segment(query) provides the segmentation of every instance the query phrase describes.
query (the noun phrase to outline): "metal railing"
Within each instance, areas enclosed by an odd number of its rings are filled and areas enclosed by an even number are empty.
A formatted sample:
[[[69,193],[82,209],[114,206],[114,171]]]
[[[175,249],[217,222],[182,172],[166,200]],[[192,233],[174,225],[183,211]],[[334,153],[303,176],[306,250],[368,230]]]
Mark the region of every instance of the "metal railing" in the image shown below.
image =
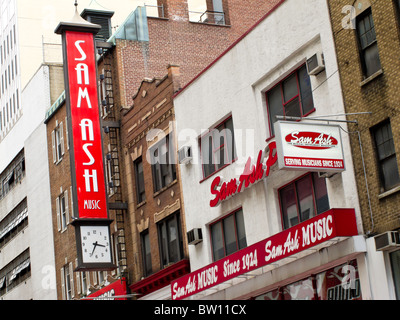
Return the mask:
[[[146,8],[147,16],[150,17],[154,17],[165,18],[164,6],[163,4],[159,6],[155,5],[150,5],[144,4],[145,8]],[[157,14],[153,14],[153,12],[154,10],[147,10],[148,7],[153,8],[157,8]]]
[[[203,12],[189,11],[189,20],[192,21],[202,23],[216,24],[220,25],[224,25],[226,24],[225,19],[225,13],[220,11],[213,11],[207,10]]]

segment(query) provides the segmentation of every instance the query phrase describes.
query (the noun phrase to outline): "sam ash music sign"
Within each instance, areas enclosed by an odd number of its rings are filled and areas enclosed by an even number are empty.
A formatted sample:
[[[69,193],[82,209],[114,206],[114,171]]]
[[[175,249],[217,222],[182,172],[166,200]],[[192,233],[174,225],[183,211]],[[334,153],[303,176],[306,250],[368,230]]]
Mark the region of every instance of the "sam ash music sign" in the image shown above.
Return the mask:
[[[277,146],[279,169],[296,170],[340,172],[345,170],[345,166],[340,127],[340,126],[278,121],[275,125],[276,140]]]
[[[68,80],[70,104],[70,128],[72,128],[72,137],[73,143],[74,161],[71,161],[75,168],[75,176],[79,218],[108,218],[107,207],[103,160],[102,142],[98,104],[97,80],[94,42],[92,33],[66,31],[66,48],[68,68]]]

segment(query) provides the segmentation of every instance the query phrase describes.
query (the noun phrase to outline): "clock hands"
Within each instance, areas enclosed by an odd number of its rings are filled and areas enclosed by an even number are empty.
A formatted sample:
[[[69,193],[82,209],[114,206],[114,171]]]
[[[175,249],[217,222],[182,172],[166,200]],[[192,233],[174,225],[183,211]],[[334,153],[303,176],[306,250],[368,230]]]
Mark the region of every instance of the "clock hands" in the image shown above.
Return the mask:
[[[93,243],[93,247],[94,246],[91,255],[90,253],[90,257],[93,255],[95,250],[97,246],[101,247],[105,247],[107,246],[98,243],[98,241],[97,241]]]

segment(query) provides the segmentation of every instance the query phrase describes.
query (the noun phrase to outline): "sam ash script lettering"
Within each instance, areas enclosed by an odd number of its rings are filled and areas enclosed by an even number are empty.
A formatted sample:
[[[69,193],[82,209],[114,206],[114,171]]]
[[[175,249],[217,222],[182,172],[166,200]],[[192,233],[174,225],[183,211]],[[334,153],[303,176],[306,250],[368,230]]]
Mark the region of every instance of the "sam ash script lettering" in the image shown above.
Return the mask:
[[[216,285],[238,276],[270,264],[317,245],[336,237],[349,236],[358,234],[355,218],[355,213],[353,209],[332,209],[293,227],[288,229],[230,255],[207,266],[182,277],[172,282],[171,289],[172,299],[177,300],[182,299],[212,287]]]

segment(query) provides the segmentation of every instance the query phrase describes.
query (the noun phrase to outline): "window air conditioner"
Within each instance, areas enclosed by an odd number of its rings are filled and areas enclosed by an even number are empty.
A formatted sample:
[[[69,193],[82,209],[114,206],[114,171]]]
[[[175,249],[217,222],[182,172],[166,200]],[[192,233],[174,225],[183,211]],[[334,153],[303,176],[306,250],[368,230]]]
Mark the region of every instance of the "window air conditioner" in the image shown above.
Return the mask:
[[[309,75],[317,75],[323,71],[325,70],[325,63],[323,54],[320,52],[318,52],[308,59],[306,64],[307,66],[307,70]]]
[[[399,232],[395,231],[390,231],[385,233],[384,233],[375,237],[376,250],[379,251],[386,251],[395,249],[400,247],[400,236]]]
[[[191,245],[196,245],[201,242],[203,241],[202,235],[202,231],[200,228],[196,228],[187,232],[188,244]]]
[[[179,149],[178,153],[179,161],[180,164],[185,164],[189,163],[192,159],[192,151],[190,146],[185,146],[180,149]]]

